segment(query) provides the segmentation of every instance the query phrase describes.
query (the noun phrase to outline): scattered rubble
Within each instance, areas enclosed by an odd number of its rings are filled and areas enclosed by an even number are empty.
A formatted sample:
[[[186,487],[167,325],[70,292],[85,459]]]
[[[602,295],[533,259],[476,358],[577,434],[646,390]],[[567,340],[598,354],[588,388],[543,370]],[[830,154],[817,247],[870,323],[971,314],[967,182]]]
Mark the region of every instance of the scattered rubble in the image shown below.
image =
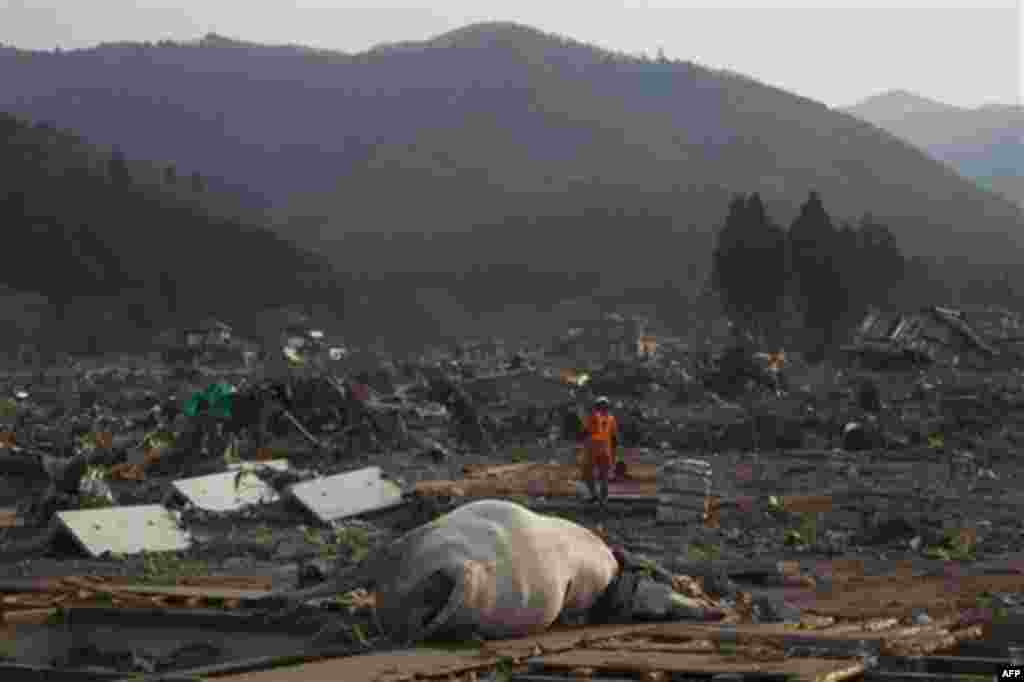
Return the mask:
[[[587,670],[629,675],[739,673],[770,663],[783,673],[841,679],[862,665],[847,633],[864,640],[868,619],[896,619],[877,651],[890,656],[928,655],[998,630],[1002,611],[1020,613],[1024,586],[1018,574],[983,575],[982,563],[1020,549],[1024,500],[1012,485],[1022,474],[1015,455],[1024,438],[1024,382],[1010,361],[1019,326],[1011,315],[931,308],[910,315],[870,316],[849,348],[850,366],[808,365],[795,353],[719,352],[701,360],[645,338],[643,357],[630,358],[619,343],[613,361],[581,364],[541,354],[488,357],[485,345],[453,362],[390,362],[370,353],[331,353],[310,336],[275,375],[250,357],[244,364],[196,352],[176,368],[64,370],[6,379],[0,404],[0,614],[6,622],[45,624],[64,608],[168,609],[261,610],[283,584],[328,593],[301,618],[322,617],[334,624],[317,639],[362,652],[395,646],[384,634],[420,639],[443,619],[435,610],[450,586],[426,569],[434,537],[461,548],[436,564],[456,581],[465,560],[486,561],[496,546],[422,531],[505,497],[524,518],[558,518],[611,552],[624,576],[588,592],[605,600],[585,618],[559,606],[521,633],[499,617],[474,623],[493,636],[530,633],[552,649],[511,655],[522,675],[547,676]],[[597,392],[611,394],[623,441],[607,509],[597,509],[578,498],[580,418]],[[129,654],[100,647],[64,662],[136,672],[179,670],[216,659],[214,650]],[[2,581],[36,574],[44,560],[71,568],[83,554],[95,563],[80,583],[24,591]],[[497,663],[459,654],[414,655],[424,677],[496,670]],[[274,585],[227,587],[183,587],[187,577],[273,566]],[[720,635],[670,639],[715,617],[741,634],[723,650]],[[645,620],[691,621],[580,641],[602,630],[586,620],[649,628]],[[371,565],[394,596],[355,591],[354,576]],[[889,576],[871,576],[840,565],[851,557],[884,567]],[[558,582],[547,605],[582,596]],[[557,573],[558,562],[533,561]],[[381,670],[377,679],[407,679]],[[517,647],[498,640],[488,650]],[[103,583],[97,571],[121,581]]]

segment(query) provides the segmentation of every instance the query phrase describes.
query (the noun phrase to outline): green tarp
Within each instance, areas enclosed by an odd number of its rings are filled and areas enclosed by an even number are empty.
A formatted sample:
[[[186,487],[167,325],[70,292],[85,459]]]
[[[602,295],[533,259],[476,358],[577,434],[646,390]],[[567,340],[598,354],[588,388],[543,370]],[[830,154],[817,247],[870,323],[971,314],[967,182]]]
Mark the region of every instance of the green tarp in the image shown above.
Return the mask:
[[[203,391],[198,392],[189,398],[184,407],[184,411],[187,416],[192,417],[204,414],[217,418],[227,419],[231,417],[234,389],[231,385],[224,383],[213,383]]]

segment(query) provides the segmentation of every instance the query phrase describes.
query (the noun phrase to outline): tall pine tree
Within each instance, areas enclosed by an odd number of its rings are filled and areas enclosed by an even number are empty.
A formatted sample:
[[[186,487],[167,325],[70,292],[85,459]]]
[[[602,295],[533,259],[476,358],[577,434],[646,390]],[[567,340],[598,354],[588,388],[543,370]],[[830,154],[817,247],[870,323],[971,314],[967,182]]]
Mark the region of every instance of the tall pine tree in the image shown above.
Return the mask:
[[[840,239],[818,193],[812,191],[791,226],[788,235],[797,303],[804,316],[805,327],[814,334],[810,355],[820,357],[833,342],[838,329],[837,325],[847,312],[848,296],[843,279],[843,268],[839,253]]]
[[[905,259],[891,231],[870,213],[866,213],[861,219],[858,232],[858,260],[860,264],[860,272],[855,281],[863,303],[872,306],[883,306],[889,303],[892,292],[903,280],[906,268]]]
[[[718,241],[713,258],[713,281],[728,315],[745,330],[752,332],[759,338],[776,333],[786,289],[787,257],[785,233],[768,216],[760,196],[756,193],[748,197],[738,196],[731,201],[725,223],[718,235]]]

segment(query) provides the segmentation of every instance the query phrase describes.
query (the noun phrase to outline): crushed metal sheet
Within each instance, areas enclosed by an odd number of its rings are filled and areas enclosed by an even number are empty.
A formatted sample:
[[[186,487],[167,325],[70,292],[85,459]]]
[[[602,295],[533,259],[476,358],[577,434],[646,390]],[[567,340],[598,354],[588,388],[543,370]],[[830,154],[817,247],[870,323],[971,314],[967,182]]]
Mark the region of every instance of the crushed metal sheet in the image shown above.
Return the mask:
[[[68,532],[83,549],[93,557],[99,557],[108,552],[112,554],[130,555],[142,552],[170,552],[187,550],[191,544],[190,533],[179,526],[177,514],[159,505],[139,505],[90,510],[82,510],[58,512],[56,516],[58,525]]]
[[[591,649],[578,649],[542,657],[534,663],[543,668],[569,670],[584,668],[595,669],[609,672],[719,674],[725,673],[782,675],[818,682],[837,682],[855,677],[863,673],[865,667],[857,660],[801,658],[778,661],[752,661],[716,655],[650,652],[614,651]]]
[[[249,505],[269,504],[280,500],[277,492],[254,472],[262,467],[283,471],[289,468],[286,460],[273,460],[268,462],[254,463],[244,463],[228,467],[230,471],[174,481],[172,485],[177,492],[198,508],[216,512],[224,512],[237,511]]]
[[[373,466],[320,479],[295,484],[289,487],[289,494],[300,504],[316,516],[320,521],[327,523],[365,513],[397,506],[403,501],[401,489],[395,482],[382,478],[380,467]]]

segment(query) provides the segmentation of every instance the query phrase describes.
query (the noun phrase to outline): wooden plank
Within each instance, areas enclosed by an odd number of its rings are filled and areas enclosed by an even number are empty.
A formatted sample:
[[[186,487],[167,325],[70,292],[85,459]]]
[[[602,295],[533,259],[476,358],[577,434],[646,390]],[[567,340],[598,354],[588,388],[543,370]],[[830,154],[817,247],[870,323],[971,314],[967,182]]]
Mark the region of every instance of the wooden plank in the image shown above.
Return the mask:
[[[883,642],[882,654],[901,656],[926,656],[935,652],[952,650],[962,641],[982,639],[983,629],[979,624],[950,632],[946,631],[930,632],[917,636]]]
[[[837,682],[859,676],[864,670],[864,666],[854,659],[825,659],[805,658],[771,661],[752,661],[713,655],[649,652],[614,651],[591,649],[579,649],[545,656],[536,662],[545,669],[571,670],[578,668],[588,668],[611,672],[654,673],[659,672],[701,674],[709,675],[727,673],[791,676],[803,680],[812,680],[816,682]]]
[[[274,584],[274,577],[270,575],[212,575],[183,577],[176,583],[179,585],[201,588],[226,588],[271,591]],[[131,582],[126,578],[118,577],[110,580],[115,584],[122,582]]]
[[[548,497],[571,497],[576,495],[575,483],[579,478],[579,467],[571,465],[529,462],[497,466],[467,465],[463,470],[465,478],[457,480],[419,481],[414,488],[417,494],[428,496],[485,497],[508,496],[517,494]],[[630,463],[627,478],[610,482],[609,493],[613,496],[634,495],[648,497],[656,495],[658,483],[657,465],[652,464]]]
[[[493,641],[484,643],[483,650],[499,658],[510,658],[518,660],[547,653],[552,653],[569,650],[579,646],[626,636],[637,636],[653,627],[649,624],[633,624],[631,625],[615,625],[593,626],[581,628],[561,627],[554,628],[545,633],[535,636],[510,640]]]
[[[56,516],[59,526],[68,532],[83,549],[93,557],[98,557],[106,553],[129,555],[145,552],[169,552],[187,550],[191,544],[190,534],[178,525],[177,515],[159,505],[139,505],[90,510],[82,510],[58,512]]]
[[[100,591],[107,589],[133,585],[134,578],[126,576],[65,576],[48,578],[7,578],[0,580],[0,594],[57,593],[73,588]],[[178,581],[178,586],[209,590],[230,589],[257,591],[271,591],[273,584],[273,576],[206,575],[185,577]]]
[[[314,653],[300,653],[277,656],[266,656],[235,660],[178,671],[172,674],[166,673],[143,679],[154,682],[201,682],[214,678],[223,678],[253,672],[262,672],[353,656],[362,655],[366,652],[357,645],[345,647],[330,647],[318,650]],[[122,682],[141,682],[126,677]]]
[[[526,462],[503,465],[492,466],[480,465],[468,465],[463,468],[463,472],[468,479],[498,478],[508,476],[513,476],[530,470],[538,466],[536,463]]]
[[[586,679],[567,677],[563,674],[557,675],[548,675],[525,672],[512,673],[507,679],[507,682],[568,682],[574,679]],[[602,676],[599,682],[637,682],[637,678],[631,675],[628,677],[614,677]]]
[[[4,508],[0,510],[0,529],[7,528],[12,528],[19,527],[23,525],[22,519],[20,518],[16,509],[12,508]]]
[[[683,622],[658,624],[643,633],[646,638],[667,641],[680,641],[709,639],[714,641],[755,642],[771,642],[784,646],[826,647],[839,642],[854,643],[862,641],[873,642],[905,640],[921,640],[948,635],[948,628],[956,619],[949,618],[928,626],[914,626],[900,627],[896,619],[880,619],[811,630],[799,630],[787,624],[742,624],[731,626],[695,624]]]
[[[627,649],[634,652],[645,651],[651,651],[675,653],[696,653],[711,654],[719,652],[719,645],[710,639],[698,640],[692,640],[684,642],[660,642],[639,638],[634,639],[615,639],[588,644],[590,648],[605,650],[622,650]]]
[[[28,609],[12,610],[0,612],[0,619],[4,624],[11,625],[45,625],[58,613],[58,608],[37,608],[35,609]]]
[[[396,506],[402,502],[402,492],[400,487],[392,481],[382,478],[380,467],[372,466],[355,471],[295,484],[289,487],[289,494],[300,504],[323,522],[327,523],[357,515]]]
[[[216,676],[220,680],[234,680],[238,682],[309,682],[315,680],[375,682],[405,682],[425,678],[440,678],[475,671],[485,671],[497,665],[497,659],[466,653],[450,652],[419,648],[404,651],[359,655],[267,670]]]
[[[174,489],[192,504],[201,509],[217,512],[237,511],[247,506],[272,503],[280,500],[277,492],[257,476],[255,471],[263,466],[280,471],[288,469],[287,460],[273,460],[261,463],[242,463],[235,465],[225,472],[178,480],[173,482]]]
[[[258,590],[223,587],[163,585],[133,585],[109,584],[97,586],[96,590],[113,594],[123,593],[130,594],[180,597],[185,598],[197,597],[202,599],[231,600],[260,599],[272,593],[268,590]]]

